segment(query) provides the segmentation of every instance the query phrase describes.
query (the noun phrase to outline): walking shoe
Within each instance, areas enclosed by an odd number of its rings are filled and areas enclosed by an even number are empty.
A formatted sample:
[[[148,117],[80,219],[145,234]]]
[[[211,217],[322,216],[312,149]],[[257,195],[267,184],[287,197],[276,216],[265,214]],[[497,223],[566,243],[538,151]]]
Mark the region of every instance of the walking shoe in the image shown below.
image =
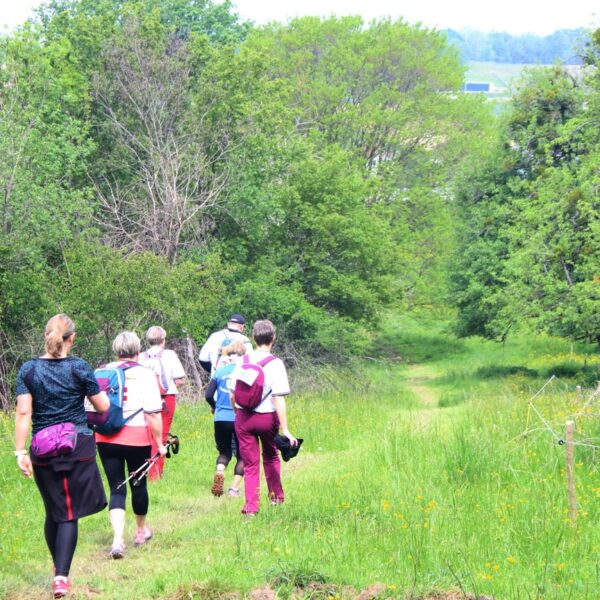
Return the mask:
[[[138,546],[142,545],[146,543],[152,538],[153,534],[152,530],[146,526],[142,531],[136,531],[134,542],[134,546]]]
[[[113,545],[109,554],[109,556],[113,559],[117,560],[118,559],[122,559],[124,556],[124,545],[122,544],[116,544],[114,545]]]
[[[70,585],[67,577],[63,576],[55,576],[53,580],[53,586],[52,584],[54,598],[63,598],[68,594]]]
[[[232,487],[231,486],[228,490],[228,496],[233,497],[239,497],[240,495],[240,490]]]
[[[213,484],[211,488],[211,492],[214,496],[218,497],[222,496],[224,487],[224,475],[221,473],[216,473],[213,480]]]

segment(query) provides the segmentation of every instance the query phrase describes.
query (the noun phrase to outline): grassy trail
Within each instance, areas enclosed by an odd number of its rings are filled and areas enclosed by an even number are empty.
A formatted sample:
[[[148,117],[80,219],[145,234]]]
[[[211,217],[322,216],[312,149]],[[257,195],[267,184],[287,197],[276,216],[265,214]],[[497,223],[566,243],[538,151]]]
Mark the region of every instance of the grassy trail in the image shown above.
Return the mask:
[[[291,429],[306,440],[299,457],[281,466],[287,502],[278,508],[262,504],[260,514],[249,522],[240,516],[241,499],[215,498],[209,492],[215,457],[211,417],[204,403],[180,406],[175,416],[175,431],[182,439],[181,453],[167,463],[164,480],[151,485],[150,522],[156,537],[144,548],[127,547],[124,561],[107,559],[111,537],[106,512],[83,520],[73,570],[74,598],[192,600],[197,598],[312,599],[344,599],[369,598],[426,599],[434,594],[484,595],[498,599],[553,599],[598,600],[600,585],[600,534],[598,530],[600,479],[596,454],[579,449],[577,470],[580,517],[575,530],[566,519],[563,450],[543,431],[515,443],[527,420],[527,399],[543,383],[548,365],[580,359],[558,342],[544,341],[500,347],[476,340],[460,343],[431,328],[412,328],[405,321],[386,333],[385,358],[360,364],[354,372],[322,372],[322,379],[335,383],[317,391],[294,394],[289,403]],[[0,598],[12,600],[48,599],[51,566],[42,537],[43,509],[35,486],[18,475],[8,451],[12,446],[12,423],[0,416],[0,442],[7,451],[0,454]],[[539,399],[539,409],[559,424],[578,400],[569,383]],[[599,420],[594,416],[577,426],[588,435],[600,430]],[[129,514],[128,537],[134,534]]]
[[[434,368],[424,365],[415,365],[408,368],[405,374],[405,384],[409,391],[415,395],[423,409],[437,409],[440,395],[438,390],[432,389],[431,384],[437,374]]]

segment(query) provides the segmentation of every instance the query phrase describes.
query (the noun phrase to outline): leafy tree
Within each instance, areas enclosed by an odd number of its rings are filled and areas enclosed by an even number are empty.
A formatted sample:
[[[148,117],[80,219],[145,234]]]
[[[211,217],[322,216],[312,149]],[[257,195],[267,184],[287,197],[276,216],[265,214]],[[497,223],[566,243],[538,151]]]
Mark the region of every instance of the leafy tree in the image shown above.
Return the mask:
[[[95,147],[89,137],[89,126],[78,117],[79,107],[86,104],[85,84],[69,58],[69,45],[64,40],[41,44],[32,30],[25,29],[14,36],[2,40],[3,67],[0,71],[0,160],[1,220],[0,247],[6,248],[3,257],[4,280],[1,299],[2,330],[7,334],[24,331],[35,324],[51,303],[50,286],[52,265],[61,263],[65,241],[77,237],[90,225],[91,212],[90,196],[85,174],[85,162]]]
[[[460,203],[464,225],[460,248],[460,257],[453,278],[456,303],[459,308],[459,331],[464,334],[479,333],[493,337],[505,334],[512,324],[526,322],[541,330],[575,339],[599,339],[598,304],[598,167],[600,160],[597,113],[599,90],[596,69],[591,69],[588,81],[579,82],[557,66],[527,74],[514,99],[504,132],[503,145],[485,168],[478,171],[466,184]]]
[[[73,316],[80,333],[80,352],[98,362],[110,358],[112,341],[117,333],[125,329],[135,329],[140,335],[152,324],[159,323],[169,331],[172,338],[190,337],[201,339],[209,333],[208,324],[214,321],[219,311],[219,298],[224,291],[221,266],[218,257],[208,255],[196,262],[182,261],[172,268],[166,259],[149,253],[126,254],[123,250],[114,250],[96,243],[81,243],[68,246],[65,250],[64,266],[57,271],[54,280],[61,282],[60,289],[55,288],[56,297],[60,299],[59,309]]]
[[[85,86],[75,68],[64,58],[70,51],[67,43],[40,44],[30,31],[26,30],[14,37],[3,41],[4,68],[0,72],[0,188],[2,196],[1,225],[7,242],[26,240],[30,243],[56,243],[88,222],[89,212],[84,206],[86,191],[82,183],[85,176],[83,164],[94,147],[88,136],[89,126],[74,114],[79,103],[86,103]]]
[[[396,290],[403,289],[413,304],[434,298],[429,292],[417,298],[424,287],[415,284],[421,276],[440,291],[444,286],[444,261],[452,242],[448,229],[450,214],[444,200],[447,187],[461,163],[476,149],[475,138],[485,139],[488,135],[489,116],[480,99],[452,93],[459,89],[463,73],[456,54],[446,46],[443,35],[398,21],[383,20],[366,27],[357,17],[323,19],[312,18],[296,19],[286,26],[276,24],[250,34],[243,51],[269,48],[269,69],[289,90],[288,106],[293,110],[294,130],[320,149],[336,144],[362,162],[364,178],[369,181],[366,203],[379,218],[385,213],[388,225],[380,227],[380,239],[391,236],[403,251],[394,253],[395,267],[391,273],[402,280]]]
[[[125,245],[133,250],[150,250],[174,263],[181,247],[186,243],[202,243],[202,216],[205,211],[219,201],[228,174],[222,167],[228,144],[225,132],[221,132],[221,139],[206,140],[201,121],[212,107],[192,107],[192,92],[195,82],[190,69],[192,61],[187,43],[170,35],[150,18],[140,21],[134,17],[125,21],[121,33],[107,44],[103,69],[94,82],[94,95],[104,115],[105,136],[113,141],[110,154],[105,157],[106,169],[97,185],[97,191],[102,203],[107,233],[117,246]]]

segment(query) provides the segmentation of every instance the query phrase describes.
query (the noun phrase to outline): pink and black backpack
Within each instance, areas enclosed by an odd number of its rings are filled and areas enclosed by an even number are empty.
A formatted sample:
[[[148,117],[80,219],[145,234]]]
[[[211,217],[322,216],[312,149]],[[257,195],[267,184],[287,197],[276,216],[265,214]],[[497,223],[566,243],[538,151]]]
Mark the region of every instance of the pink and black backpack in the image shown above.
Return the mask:
[[[249,410],[254,410],[269,395],[270,390],[264,393],[265,376],[263,367],[277,358],[271,354],[257,363],[251,363],[248,355],[244,355],[240,366],[241,372],[236,381],[234,391],[235,402],[239,407]]]

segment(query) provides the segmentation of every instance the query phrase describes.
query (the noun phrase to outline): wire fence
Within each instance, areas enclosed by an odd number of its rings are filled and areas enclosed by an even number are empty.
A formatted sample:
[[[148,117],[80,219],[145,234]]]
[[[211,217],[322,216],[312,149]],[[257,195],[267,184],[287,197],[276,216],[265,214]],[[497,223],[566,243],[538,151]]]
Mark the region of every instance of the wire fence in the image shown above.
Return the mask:
[[[548,432],[559,445],[563,445],[567,442],[558,431],[562,432],[566,421],[573,421],[577,425],[578,421],[596,416],[600,419],[600,407],[597,400],[600,396],[600,385],[592,392],[588,394],[584,402],[580,407],[556,417],[550,417],[543,414],[543,410],[535,402],[548,391],[559,385],[563,385],[568,389],[567,385],[562,382],[559,377],[552,375],[528,400],[528,408],[525,429],[518,437],[525,438],[531,434],[543,431]],[[600,437],[584,437],[573,440],[573,445],[590,448],[594,450],[600,450]],[[532,418],[536,418],[539,423],[532,427]],[[577,390],[579,395],[583,396],[583,391],[578,385]]]

